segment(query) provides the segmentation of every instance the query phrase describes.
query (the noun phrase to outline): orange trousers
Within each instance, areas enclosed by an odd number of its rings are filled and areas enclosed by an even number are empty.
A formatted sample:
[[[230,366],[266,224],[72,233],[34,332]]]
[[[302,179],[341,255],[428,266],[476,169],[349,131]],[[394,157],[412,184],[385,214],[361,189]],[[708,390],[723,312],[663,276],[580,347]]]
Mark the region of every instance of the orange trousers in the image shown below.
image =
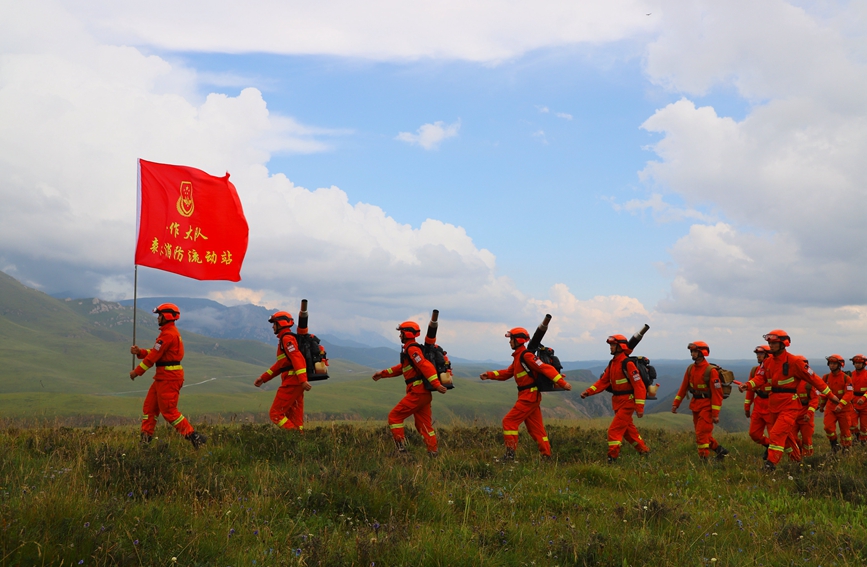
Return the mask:
[[[608,430],[608,456],[612,458],[618,458],[620,453],[622,442],[624,439],[640,453],[645,453],[649,451],[632,420],[632,416],[634,412],[634,407],[630,405],[625,405],[627,406],[617,410]]]
[[[775,465],[779,463],[784,452],[788,453],[791,460],[796,461],[801,461],[801,454],[795,438],[796,423],[801,411],[797,408],[784,410],[779,412],[768,412],[771,423],[768,433],[769,437],[768,460]]]
[[[796,430],[795,435],[798,442],[799,449],[803,457],[808,457],[813,455],[814,450],[813,446],[814,422],[814,412],[808,410],[805,415],[810,419],[807,423],[802,422],[803,414],[796,423]],[[797,438],[799,434],[801,438]]]
[[[851,415],[852,419],[850,425],[853,432],[853,440],[856,434],[859,441],[863,442],[867,441],[867,403],[860,405],[854,405],[855,413]]]
[[[719,447],[719,443],[713,438],[712,433],[714,427],[711,407],[707,407],[693,412],[693,419],[699,456],[704,458],[709,456],[711,450],[715,450]]]
[[[838,439],[837,431],[838,425],[840,430],[839,441],[843,447],[850,447],[852,444],[852,433],[850,429],[850,423],[855,416],[854,412],[851,411],[835,412],[829,408],[825,410],[823,422],[825,433],[829,440],[833,441]]]
[[[289,430],[296,429],[303,432],[303,405],[304,391],[303,386],[282,386],[278,389],[271,407],[269,414],[271,421],[279,427]]]
[[[428,452],[436,452],[438,447],[436,435],[432,425],[432,414],[431,409],[432,393],[426,391],[422,393],[410,392],[392,409],[388,416],[388,423],[395,442],[401,442],[405,439],[404,422],[409,416],[413,416],[416,430],[421,434]]]
[[[507,413],[502,422],[503,426],[504,440],[505,446],[515,451],[518,444],[518,433],[520,425],[524,423],[530,436],[536,441],[539,451],[542,455],[551,456],[551,447],[545,430],[540,407],[542,395],[537,393],[536,401],[527,400],[519,398],[511,410]]]
[[[181,435],[186,436],[194,431],[193,427],[177,408],[179,397],[179,392],[183,385],[183,380],[154,380],[144,400],[141,431],[152,436],[155,431],[157,417],[162,414],[165,420],[171,424]]]
[[[758,444],[765,446],[769,445],[769,439],[765,434],[765,430],[770,431],[771,426],[768,412],[754,412],[751,414],[750,421],[749,435],[752,440]]]

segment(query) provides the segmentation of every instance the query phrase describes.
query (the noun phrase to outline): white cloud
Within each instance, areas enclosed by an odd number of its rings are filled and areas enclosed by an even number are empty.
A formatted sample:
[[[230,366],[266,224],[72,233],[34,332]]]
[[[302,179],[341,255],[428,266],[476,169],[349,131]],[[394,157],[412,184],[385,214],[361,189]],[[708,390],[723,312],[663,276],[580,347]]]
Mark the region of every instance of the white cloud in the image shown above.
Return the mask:
[[[573,116],[571,114],[562,112],[558,112],[554,115],[565,120],[569,121],[573,120]]]
[[[613,199],[608,199],[615,211],[624,211],[634,213],[642,213],[649,211],[658,222],[675,222],[692,219],[710,221],[712,217],[694,209],[687,208],[675,207],[664,201],[663,196],[658,193],[653,193],[649,199],[632,199],[621,205]]]
[[[547,140],[544,130],[541,130],[541,129],[536,131],[531,134],[532,137],[537,139],[541,143],[544,145],[548,145],[549,143]]]
[[[536,107],[539,112],[544,114],[545,113],[549,113],[550,111],[550,109],[546,106],[539,106],[537,105]]]
[[[418,145],[427,150],[431,150],[438,149],[440,144],[446,139],[457,136],[461,126],[461,122],[459,118],[457,121],[451,124],[447,125],[442,121],[437,121],[431,124],[427,123],[418,128],[417,133],[401,132],[394,138],[397,140],[406,142],[412,145]]]
[[[649,3],[638,0],[611,0],[603,2],[566,3],[553,0],[536,1],[522,0],[506,4],[493,0],[408,3],[395,0],[376,0],[361,4],[344,0],[320,3],[295,0],[280,2],[261,0],[241,4],[225,0],[177,2],[158,0],[142,4],[98,0],[86,2],[70,1],[62,3],[86,17],[93,32],[106,42],[153,46],[172,51],[205,51],[239,53],[262,52],[286,54],[322,54],[383,60],[431,58],[494,62],[516,57],[531,50],[582,42],[595,43],[619,40],[653,28],[657,22],[645,16]]]

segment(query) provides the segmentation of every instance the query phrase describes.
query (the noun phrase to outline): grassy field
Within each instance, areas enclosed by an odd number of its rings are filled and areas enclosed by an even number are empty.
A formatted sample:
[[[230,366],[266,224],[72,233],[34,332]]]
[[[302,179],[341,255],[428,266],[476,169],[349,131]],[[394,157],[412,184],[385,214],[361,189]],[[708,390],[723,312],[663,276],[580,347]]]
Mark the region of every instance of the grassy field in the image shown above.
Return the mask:
[[[787,463],[770,475],[760,471],[759,449],[742,434],[721,436],[733,454],[723,463],[699,464],[691,433],[651,428],[645,418],[642,431],[653,452],[641,459],[627,448],[618,465],[605,464],[605,430],[563,421],[548,427],[556,458],[540,462],[528,437],[522,430],[517,462],[502,463],[500,428],[459,425],[439,428],[441,458],[427,459],[418,436],[412,435],[409,455],[396,456],[387,429],[377,424],[315,423],[302,435],[263,425],[203,426],[210,442],[199,453],[162,424],[152,446],[138,447],[135,427],[57,428],[22,429],[8,422],[0,435],[0,565],[156,565],[291,566],[548,565],[552,566],[791,565],[853,566],[867,563],[867,480],[863,448],[837,461],[822,448],[801,466]]]

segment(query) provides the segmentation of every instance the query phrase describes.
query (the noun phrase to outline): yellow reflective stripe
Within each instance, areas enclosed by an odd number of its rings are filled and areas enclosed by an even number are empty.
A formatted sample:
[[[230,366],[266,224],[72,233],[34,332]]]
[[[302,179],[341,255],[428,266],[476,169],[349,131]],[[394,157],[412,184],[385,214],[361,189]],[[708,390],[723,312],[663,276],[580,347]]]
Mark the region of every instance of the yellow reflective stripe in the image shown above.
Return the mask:
[[[144,363],[146,362],[142,362],[141,364],[140,362],[139,368],[140,368],[145,371],[149,369],[149,367]]]
[[[675,396],[675,401],[678,401],[682,399],[682,397],[678,395]]]
[[[516,374],[516,378],[520,378],[526,376],[527,374],[527,372],[525,371],[523,371]]]
[[[788,446],[785,450],[785,453],[791,453],[793,452],[793,448],[789,447]]]
[[[703,389],[709,387],[705,384],[697,384],[699,385],[695,385],[694,388]]]
[[[423,382],[423,380],[416,380],[410,384],[410,386],[414,386],[421,385]]]
[[[782,452],[785,449],[781,446],[775,445],[769,445],[769,450],[778,451]]]
[[[645,400],[643,399],[636,399],[634,404],[643,405],[645,404]]]
[[[280,360],[285,358],[287,357],[283,354],[279,354],[277,357],[277,360]]]
[[[404,424],[402,423],[398,424],[390,424],[390,428],[393,429],[399,429],[404,428]]]
[[[493,371],[493,376],[499,376],[499,372],[497,371]]]
[[[556,383],[564,377],[562,375],[558,373],[552,380],[552,381]]]
[[[392,369],[390,368],[389,368],[385,370],[386,373],[391,374],[393,373]]]
[[[593,392],[597,391],[597,389],[595,385],[592,385],[590,388]]]
[[[816,410],[817,409],[813,407],[809,407],[808,410],[808,411],[815,412]]]
[[[403,372],[407,372],[413,369],[411,365],[409,366],[403,367],[402,370]]]
[[[753,390],[756,386],[753,380],[749,380],[747,384],[749,384],[752,389],[753,387]]]
[[[307,370],[306,367],[305,368],[295,371],[295,373],[296,375],[301,374],[306,374]]]
[[[266,372],[269,376],[273,376],[273,371],[270,369],[269,368]]]
[[[173,366],[169,366],[161,367],[165,370],[172,371],[178,370],[182,370],[183,367],[180,365],[174,365]]]
[[[299,430],[303,430],[303,425],[299,426],[298,427]]]
[[[435,374],[428,377],[427,378],[428,381],[433,381],[433,380],[438,378],[438,376],[439,375]]]
[[[549,441],[548,437],[546,436],[541,439],[546,442]]]
[[[615,380],[615,384],[623,384],[628,383],[628,379],[618,379],[620,380]]]
[[[704,443],[706,444],[699,444],[696,446],[700,449],[709,448],[709,443]]]
[[[721,406],[717,406],[713,405],[711,406],[712,410],[720,410],[721,408]]]
[[[608,444],[610,446],[618,446],[622,444],[622,442],[620,441],[609,441]]]
[[[435,436],[435,431],[433,430],[429,430],[431,431],[427,434],[430,436]]]
[[[782,385],[786,384],[793,383],[795,379],[796,378],[792,377],[787,379],[778,381],[777,383],[778,385]]]
[[[534,392],[538,391],[538,387],[533,387],[528,390],[528,391],[533,392]]]
[[[177,419],[171,422],[171,425],[175,426],[182,422],[185,418],[183,415],[180,415]]]
[[[288,376],[295,375],[295,371],[293,370],[286,370],[284,373]]]
[[[276,425],[281,427],[288,421],[288,417],[283,417],[279,422],[278,421]]]
[[[829,387],[826,387],[822,394],[825,395],[829,394],[831,390],[830,389]]]
[[[513,435],[517,436],[519,432],[517,431],[519,430],[504,430],[503,433],[505,435]]]
[[[146,420],[149,419],[149,415],[145,414],[142,416],[142,420]]]

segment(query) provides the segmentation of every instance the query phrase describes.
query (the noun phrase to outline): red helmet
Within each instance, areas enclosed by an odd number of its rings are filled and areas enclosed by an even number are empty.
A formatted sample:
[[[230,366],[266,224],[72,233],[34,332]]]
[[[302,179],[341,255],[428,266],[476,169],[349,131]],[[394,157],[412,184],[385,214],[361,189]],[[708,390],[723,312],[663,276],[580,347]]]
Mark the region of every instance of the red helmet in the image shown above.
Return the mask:
[[[853,363],[858,363],[858,362],[867,364],[867,357],[861,354],[857,354],[850,359]]]
[[[417,338],[422,333],[418,324],[412,321],[406,321],[397,326],[396,330],[403,332],[405,336],[413,338]]]
[[[611,345],[612,344],[619,344],[624,351],[629,350],[628,343],[628,339],[624,335],[617,334],[609,336],[606,340],[606,343]]]
[[[268,322],[277,325],[276,333],[290,329],[294,324],[294,320],[291,314],[285,311],[277,311],[269,318]]]
[[[161,314],[168,321],[174,321],[178,320],[180,316],[180,312],[178,307],[174,304],[170,303],[163,303],[153,309],[153,313],[157,314]]]
[[[841,370],[845,365],[845,361],[843,357],[837,354],[833,354],[825,358],[830,367],[830,363],[834,362],[838,363]]]
[[[530,338],[528,331],[525,328],[517,327],[510,330],[505,333],[505,337],[512,339],[514,339],[520,346],[528,342]]]
[[[791,340],[788,334],[783,330],[779,329],[775,329],[767,334],[763,335],[763,339],[770,343],[771,342],[781,342],[786,347],[790,346]]]
[[[710,352],[709,345],[702,341],[695,341],[688,344],[688,349],[690,352],[694,350],[698,350],[702,352],[703,356],[708,356]]]
[[[764,355],[770,354],[770,348],[766,345],[759,345],[754,349],[754,353],[757,354],[766,354]]]

